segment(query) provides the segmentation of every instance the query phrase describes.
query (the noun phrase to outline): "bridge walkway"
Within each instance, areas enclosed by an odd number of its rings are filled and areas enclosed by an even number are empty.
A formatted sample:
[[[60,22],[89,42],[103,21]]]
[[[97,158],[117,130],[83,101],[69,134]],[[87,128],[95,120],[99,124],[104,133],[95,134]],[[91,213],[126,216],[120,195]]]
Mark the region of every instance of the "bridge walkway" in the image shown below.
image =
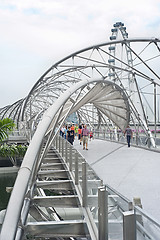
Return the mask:
[[[60,137],[60,138],[56,140],[55,147],[49,150],[40,167],[37,178],[34,196],[32,199],[32,204],[29,211],[29,217],[25,229],[25,235],[35,237],[36,240],[39,237],[43,239],[56,239],[57,237],[61,239],[72,239],[76,238],[86,240],[90,239],[95,240],[106,239],[115,240],[113,239],[122,240],[123,238],[123,220],[121,211],[129,211],[129,206],[128,202],[123,206],[116,203],[119,198],[112,190],[108,193],[107,203],[106,200],[106,191],[104,191],[104,185],[102,185],[102,181],[98,178],[90,167],[86,163],[84,158],[66,141]],[[104,223],[100,224],[100,216],[99,218],[100,211],[103,216]],[[104,225],[107,223],[108,227],[104,231]],[[101,193],[98,192],[98,187],[101,187]],[[140,240],[144,239],[143,238],[140,233]],[[108,239],[107,236],[107,231],[108,233]]]
[[[76,139],[74,143],[74,147],[79,151],[89,164],[94,170],[99,177],[104,183],[109,185],[115,189],[120,193],[125,196],[132,201],[134,197],[135,198],[141,198],[141,202],[144,210],[160,222],[160,211],[159,207],[160,197],[160,172],[159,168],[160,164],[160,152],[157,152],[143,149],[132,146],[130,148],[125,144],[97,139],[93,139],[95,140],[89,141],[88,151],[82,149],[82,147]]]
[[[133,185],[135,190],[140,189],[139,193],[142,194],[143,186],[147,185],[148,188],[154,187],[152,190],[157,190],[153,182],[149,184],[146,180],[140,188],[139,181],[145,181],[139,177],[144,160],[148,160],[144,164],[149,171],[153,163],[149,161],[151,157],[158,162],[159,153],[148,151],[138,148],[131,147],[129,150],[126,145],[117,143],[104,141],[95,139],[89,143],[89,151],[82,150],[82,145],[79,145],[78,139],[74,141],[74,147],[58,135],[52,146],[48,149],[46,154],[39,154],[41,161],[37,162],[36,168],[33,172],[33,185],[31,184],[25,197],[18,226],[14,226],[13,230],[7,232],[8,227],[11,223],[11,220],[6,218],[4,226],[2,226],[1,236],[3,240],[13,239],[20,240],[24,235],[24,239],[62,239],[109,240],[124,240],[128,239],[132,240],[155,239],[154,236],[159,236],[160,232],[160,224],[146,214],[140,209],[133,206],[132,202],[126,197],[135,197],[134,192],[129,190]],[[147,195],[143,195],[144,200],[146,196],[151,199],[151,192]],[[155,182],[158,170],[154,172],[154,180]],[[13,231],[16,233],[16,238],[11,237]],[[42,147],[42,153],[46,149]],[[133,184],[133,181],[138,181]]]

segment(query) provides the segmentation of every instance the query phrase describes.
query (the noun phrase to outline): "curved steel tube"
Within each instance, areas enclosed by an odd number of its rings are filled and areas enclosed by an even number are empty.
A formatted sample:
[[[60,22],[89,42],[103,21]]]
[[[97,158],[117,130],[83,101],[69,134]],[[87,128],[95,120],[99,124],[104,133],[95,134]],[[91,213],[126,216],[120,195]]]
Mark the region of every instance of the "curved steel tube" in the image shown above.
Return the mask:
[[[80,82],[76,84],[71,88],[66,91],[58,100],[58,101],[53,104],[45,113],[42,120],[39,124],[30,144],[25,156],[17,177],[7,209],[6,213],[1,232],[1,240],[9,240],[7,239],[14,240],[15,238],[17,229],[25,196],[30,187],[29,183],[32,171],[34,171],[34,167],[37,163],[39,159],[38,160],[38,155],[41,148],[42,141],[45,136],[46,132],[52,121],[52,120],[59,110],[65,103],[74,92],[90,83],[97,82],[97,83],[104,82],[109,82],[102,79],[93,79],[91,80],[85,80]],[[9,231],[7,230],[9,226]]]

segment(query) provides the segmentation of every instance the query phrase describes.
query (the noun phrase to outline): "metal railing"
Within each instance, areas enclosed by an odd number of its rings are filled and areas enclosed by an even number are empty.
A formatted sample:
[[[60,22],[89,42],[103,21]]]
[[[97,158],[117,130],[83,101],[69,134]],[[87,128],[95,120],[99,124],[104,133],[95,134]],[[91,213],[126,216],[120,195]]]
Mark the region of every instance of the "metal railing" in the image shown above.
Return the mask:
[[[76,192],[79,197],[80,203],[87,226],[92,240],[111,240],[115,239],[122,240],[142,240],[146,239],[155,240],[159,239],[160,233],[160,224],[146,213],[143,209],[133,205],[132,201],[131,201],[119,193],[108,185],[104,185],[101,179],[96,174],[77,150],[73,148],[73,146],[63,138],[59,136],[56,136],[53,142],[53,146],[64,161],[69,171],[75,187]],[[24,165],[19,172],[16,187],[12,193],[12,200],[7,211],[12,213],[12,215],[7,215],[5,222],[5,226],[3,226],[3,234],[1,239],[14,239],[15,234],[17,233],[17,239],[21,239],[22,229],[21,224],[17,232],[19,219],[24,226],[29,209],[29,205],[31,200],[27,197],[23,205],[22,203],[28,187],[28,182],[31,176],[29,172],[32,168],[32,172],[34,175],[34,168],[38,169],[39,162],[34,161],[35,163],[33,168],[32,158],[33,156],[28,153],[26,157],[28,166]],[[35,151],[34,156],[38,160],[39,152],[39,147],[35,150],[35,146],[32,146]],[[28,162],[31,158],[32,162]],[[16,204],[13,200],[16,199]]]
[[[106,240],[110,239],[129,240],[142,240],[147,239],[154,240],[159,239],[160,233],[160,224],[146,213],[143,209],[133,205],[133,202],[125,197],[108,185],[104,185],[102,181],[96,174],[94,171],[87,163],[80,153],[68,142],[64,138],[57,136],[54,142],[54,146],[59,152],[62,157],[66,162],[72,176],[83,207],[86,209],[86,213],[85,218],[87,219],[90,226],[91,239]]]
[[[156,143],[156,148],[154,148],[152,147],[150,137],[145,135],[143,132],[139,132],[133,131],[133,138],[131,139],[131,143],[132,145],[144,148],[155,149],[159,151],[160,151],[160,134],[159,132],[159,137],[154,137],[155,145]],[[122,143],[126,143],[126,137],[125,137],[123,132],[121,131],[117,131],[117,132],[113,130],[104,130],[100,129],[102,130],[94,130],[94,136],[95,138],[107,140],[114,141]]]

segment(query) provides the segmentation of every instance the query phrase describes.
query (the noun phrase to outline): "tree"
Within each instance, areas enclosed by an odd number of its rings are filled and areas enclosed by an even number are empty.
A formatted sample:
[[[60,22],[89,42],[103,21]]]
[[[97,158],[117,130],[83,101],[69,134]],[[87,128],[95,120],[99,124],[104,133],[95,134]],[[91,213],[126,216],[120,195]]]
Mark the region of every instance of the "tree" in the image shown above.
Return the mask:
[[[5,118],[1,120],[0,121],[0,156],[1,157],[9,158],[13,165],[17,165],[17,159],[22,157],[24,156],[27,149],[27,146],[25,145],[21,145],[13,144],[7,145],[9,144],[4,143],[4,140],[8,137],[9,133],[11,133],[14,129],[16,125],[15,124],[13,120],[8,118]]]
[[[7,118],[3,118],[5,119],[0,120],[0,142],[4,141],[8,136],[9,133],[12,132],[15,127],[15,124],[12,119]]]
[[[5,158],[10,160],[15,167],[17,164],[18,159],[22,159],[24,156],[27,150],[27,146],[26,145],[22,145],[14,144],[9,145],[5,143],[0,146],[0,157]]]

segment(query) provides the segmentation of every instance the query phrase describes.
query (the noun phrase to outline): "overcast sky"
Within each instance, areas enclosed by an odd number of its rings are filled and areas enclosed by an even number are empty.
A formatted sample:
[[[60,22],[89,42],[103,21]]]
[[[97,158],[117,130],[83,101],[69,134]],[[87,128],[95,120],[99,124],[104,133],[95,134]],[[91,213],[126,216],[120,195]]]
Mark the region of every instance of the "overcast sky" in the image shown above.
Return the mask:
[[[135,0],[133,1],[123,0],[36,0],[0,0],[0,107],[10,104],[26,96],[34,84],[49,67],[62,58],[76,51],[88,46],[108,41],[111,34],[111,29],[114,23],[120,21],[124,23],[129,34],[129,38],[138,37],[155,37],[160,38],[160,0]]]

